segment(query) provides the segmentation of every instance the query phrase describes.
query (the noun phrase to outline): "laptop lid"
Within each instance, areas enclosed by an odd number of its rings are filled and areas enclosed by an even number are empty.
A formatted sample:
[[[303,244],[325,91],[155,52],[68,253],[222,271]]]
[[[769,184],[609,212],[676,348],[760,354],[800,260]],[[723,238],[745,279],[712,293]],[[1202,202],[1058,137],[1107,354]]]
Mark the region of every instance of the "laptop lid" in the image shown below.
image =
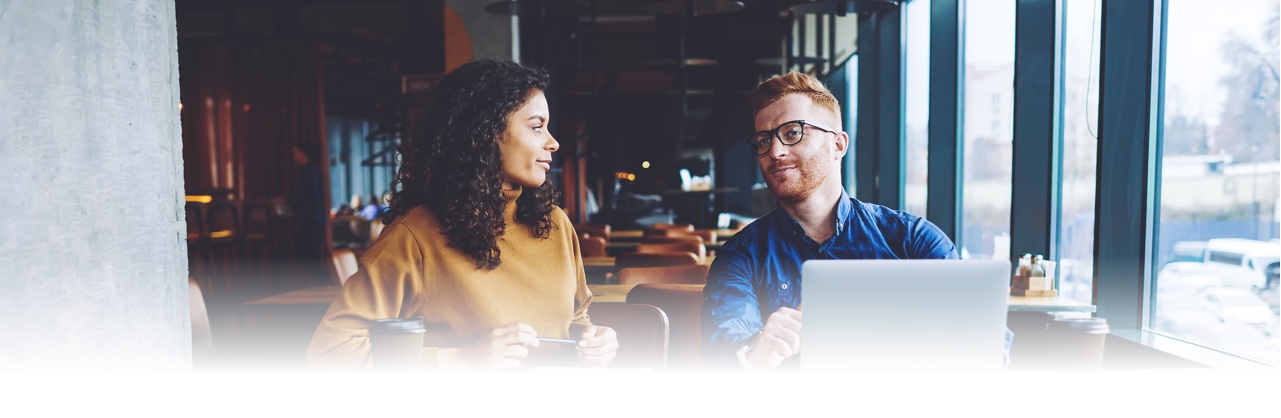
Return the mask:
[[[1009,291],[1010,262],[1002,260],[809,260],[802,265],[802,296],[803,324],[800,361],[802,369],[810,371],[843,370],[999,370],[1003,367],[1007,308]]]

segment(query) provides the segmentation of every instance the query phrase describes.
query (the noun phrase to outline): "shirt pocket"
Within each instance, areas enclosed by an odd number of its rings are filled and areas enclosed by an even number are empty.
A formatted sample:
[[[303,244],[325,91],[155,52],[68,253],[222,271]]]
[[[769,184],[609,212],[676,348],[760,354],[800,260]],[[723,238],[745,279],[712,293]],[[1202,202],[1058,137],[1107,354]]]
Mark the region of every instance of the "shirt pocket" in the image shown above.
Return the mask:
[[[778,282],[769,284],[764,293],[765,293],[768,310],[767,314],[771,313],[782,307],[795,307],[796,295],[798,294],[794,284],[786,282]]]

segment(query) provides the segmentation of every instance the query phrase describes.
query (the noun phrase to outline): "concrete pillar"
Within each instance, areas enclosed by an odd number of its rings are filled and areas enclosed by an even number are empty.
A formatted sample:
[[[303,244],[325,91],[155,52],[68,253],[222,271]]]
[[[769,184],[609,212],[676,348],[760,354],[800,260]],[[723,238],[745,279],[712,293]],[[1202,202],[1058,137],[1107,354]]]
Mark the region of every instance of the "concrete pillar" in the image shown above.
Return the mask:
[[[177,47],[173,0],[106,2],[54,0],[46,1],[0,2],[0,155],[0,342],[0,370],[41,369],[189,369],[191,349],[184,218]]]

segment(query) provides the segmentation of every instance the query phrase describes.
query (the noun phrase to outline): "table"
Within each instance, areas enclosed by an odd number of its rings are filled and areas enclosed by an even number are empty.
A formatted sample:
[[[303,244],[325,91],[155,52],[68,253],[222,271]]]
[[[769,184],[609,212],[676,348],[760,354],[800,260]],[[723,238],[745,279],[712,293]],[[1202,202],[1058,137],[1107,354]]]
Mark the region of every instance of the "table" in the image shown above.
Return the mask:
[[[616,242],[612,240],[606,244],[606,252],[614,255],[625,252],[633,252],[637,250],[639,242]],[[708,243],[704,243],[704,247],[709,251],[714,251],[720,249],[728,240],[717,240],[719,241]]]
[[[1087,303],[1056,297],[1036,297],[1010,296],[1008,307],[1009,312],[1095,312],[1095,306]],[[637,285],[607,284],[589,284],[588,288],[592,291],[594,303],[625,303],[627,293]]]
[[[341,286],[327,285],[301,289],[248,302],[243,305],[321,305],[328,306],[341,290]],[[1096,307],[1090,304],[1058,297],[1037,297],[1009,296],[1009,312],[1095,312]],[[596,303],[625,303],[626,294],[636,285],[604,284],[589,284],[588,288],[592,291]],[[613,257],[585,257],[584,266],[613,268]]]
[[[584,271],[589,284],[603,284],[607,283],[609,274],[618,272],[615,266],[615,261],[616,257],[610,256],[602,257],[583,257]],[[716,256],[709,254],[699,263],[703,265],[711,265]]]
[[[638,242],[644,238],[644,230],[619,230],[610,232],[609,242]],[[737,233],[740,229],[719,228],[721,229],[714,229],[718,239],[722,242]]]

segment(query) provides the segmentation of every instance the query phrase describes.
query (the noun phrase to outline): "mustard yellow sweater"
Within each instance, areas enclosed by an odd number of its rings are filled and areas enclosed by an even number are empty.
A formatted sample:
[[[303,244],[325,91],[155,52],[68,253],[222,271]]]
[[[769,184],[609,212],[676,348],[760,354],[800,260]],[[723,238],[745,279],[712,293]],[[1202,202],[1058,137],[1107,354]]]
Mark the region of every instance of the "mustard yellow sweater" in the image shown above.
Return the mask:
[[[530,227],[515,221],[516,201],[522,190],[503,191],[507,201],[505,212],[506,230],[496,243],[501,252],[501,264],[494,270],[478,270],[473,259],[449,245],[435,214],[426,207],[415,208],[386,227],[380,237],[360,259],[358,272],[348,279],[315,333],[307,354],[307,367],[324,368],[366,368],[371,366],[368,322],[382,318],[408,318],[421,315],[428,328],[426,346],[459,347],[474,342],[491,329],[514,322],[530,324],[540,337],[568,338],[570,324],[591,325],[586,312],[593,296],[587,288],[577,237],[567,216],[557,207],[549,214],[554,225],[547,239],[535,237]],[[426,349],[424,358],[429,362],[436,357],[442,366],[451,361],[452,351],[444,348],[438,350]]]

